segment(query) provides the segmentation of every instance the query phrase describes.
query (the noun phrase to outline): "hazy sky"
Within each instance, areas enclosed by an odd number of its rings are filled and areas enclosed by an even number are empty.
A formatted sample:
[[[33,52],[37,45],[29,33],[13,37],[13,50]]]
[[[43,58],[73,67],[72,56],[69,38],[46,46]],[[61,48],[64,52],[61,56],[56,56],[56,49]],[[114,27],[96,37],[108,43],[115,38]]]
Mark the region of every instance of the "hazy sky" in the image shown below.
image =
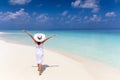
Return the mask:
[[[120,28],[120,0],[0,0],[0,29],[107,29],[116,28]]]

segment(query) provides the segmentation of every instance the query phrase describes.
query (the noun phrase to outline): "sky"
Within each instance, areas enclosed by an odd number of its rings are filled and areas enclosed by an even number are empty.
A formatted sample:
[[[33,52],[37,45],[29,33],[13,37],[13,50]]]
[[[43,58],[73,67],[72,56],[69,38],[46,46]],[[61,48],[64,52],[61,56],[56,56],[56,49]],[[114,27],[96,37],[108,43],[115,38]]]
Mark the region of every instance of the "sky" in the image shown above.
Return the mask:
[[[79,29],[120,29],[120,0],[0,0],[0,29],[35,29],[40,30],[45,29],[49,30],[56,29]]]

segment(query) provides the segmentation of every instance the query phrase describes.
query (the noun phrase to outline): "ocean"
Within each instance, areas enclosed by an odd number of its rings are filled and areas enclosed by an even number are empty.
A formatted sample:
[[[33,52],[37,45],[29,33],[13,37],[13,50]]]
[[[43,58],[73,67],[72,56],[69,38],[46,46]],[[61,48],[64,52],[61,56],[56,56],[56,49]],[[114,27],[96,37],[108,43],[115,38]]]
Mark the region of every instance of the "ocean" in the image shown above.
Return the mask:
[[[33,30],[29,30],[27,31],[34,35],[36,33],[43,33],[47,35],[45,36],[53,35],[51,34],[55,34],[59,35],[53,38],[52,38],[45,43],[44,47],[54,49],[65,52],[69,54],[73,54],[77,56],[81,56],[92,59],[97,60],[110,65],[112,66],[120,69],[120,48],[120,30],[49,30],[43,31]],[[20,30],[1,30],[0,33],[0,39],[3,40],[10,42],[14,42],[16,43],[28,45],[33,46],[34,44],[34,43],[30,37],[28,36]]]

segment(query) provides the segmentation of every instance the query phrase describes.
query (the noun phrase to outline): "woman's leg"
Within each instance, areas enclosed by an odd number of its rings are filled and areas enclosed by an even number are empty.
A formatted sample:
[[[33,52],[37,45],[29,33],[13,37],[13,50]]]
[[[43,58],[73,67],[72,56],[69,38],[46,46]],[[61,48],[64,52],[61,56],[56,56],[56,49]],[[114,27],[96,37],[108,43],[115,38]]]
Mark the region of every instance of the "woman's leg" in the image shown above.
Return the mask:
[[[38,67],[39,75],[41,75],[42,69],[42,64],[38,64]]]

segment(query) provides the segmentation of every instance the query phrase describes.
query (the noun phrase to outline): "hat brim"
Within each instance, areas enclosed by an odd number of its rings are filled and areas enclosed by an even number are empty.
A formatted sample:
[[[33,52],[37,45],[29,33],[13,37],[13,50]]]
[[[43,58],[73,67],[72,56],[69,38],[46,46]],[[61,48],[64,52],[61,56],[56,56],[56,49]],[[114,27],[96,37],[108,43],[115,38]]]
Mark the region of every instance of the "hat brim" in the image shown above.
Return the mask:
[[[45,40],[46,39],[45,34],[40,33],[36,33],[35,35],[34,33],[34,38],[37,42],[41,42]],[[40,39],[37,38],[40,37]]]

